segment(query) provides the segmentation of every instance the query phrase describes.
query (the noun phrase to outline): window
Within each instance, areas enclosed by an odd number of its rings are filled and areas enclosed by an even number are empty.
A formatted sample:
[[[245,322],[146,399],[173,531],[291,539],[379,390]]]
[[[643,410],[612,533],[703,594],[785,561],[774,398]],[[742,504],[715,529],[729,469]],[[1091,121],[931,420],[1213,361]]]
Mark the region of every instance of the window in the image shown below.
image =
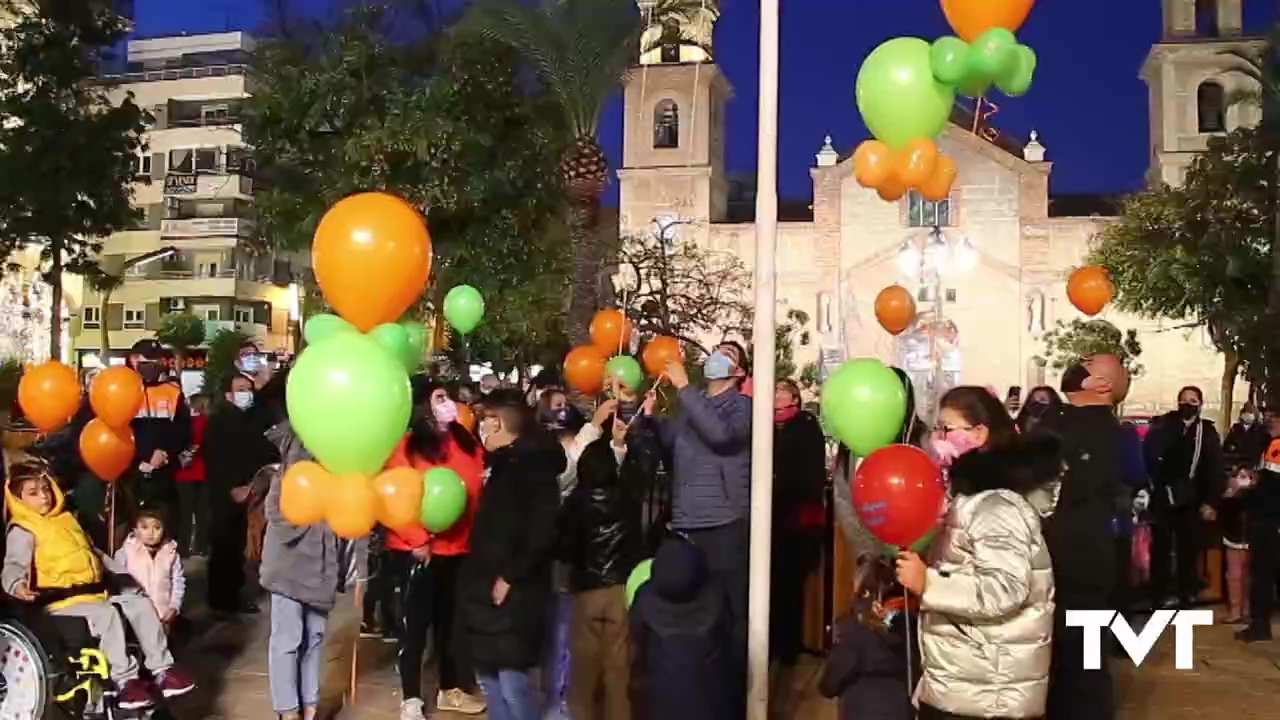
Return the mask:
[[[152,173],[152,156],[148,153],[140,153],[134,155],[131,160],[131,169],[133,177],[149,177]]]
[[[923,286],[918,289],[916,298],[918,302],[930,302],[932,294],[929,286]]]
[[[1200,84],[1197,90],[1197,107],[1198,127],[1199,133],[1215,133],[1225,131],[1225,93],[1222,85],[1214,81],[1207,81]]]
[[[950,199],[935,202],[926,200],[916,191],[912,189],[908,196],[908,210],[907,214],[908,226],[913,227],[944,227],[952,225],[951,216]]]
[[[145,310],[136,308],[125,308],[124,313],[123,328],[127,330],[140,330],[145,328]]]
[[[201,113],[202,124],[211,125],[226,124],[230,119],[230,115],[229,106],[225,104],[216,105],[202,106]]]
[[[217,262],[203,262],[198,264],[196,273],[197,277],[206,278],[214,278],[218,277],[219,266]]]
[[[945,290],[945,301],[949,303],[955,303],[957,300],[957,289],[949,288]]]
[[[679,25],[673,21],[669,21],[664,24],[660,41],[660,62],[665,63],[680,63],[680,50],[682,35]]]
[[[219,322],[221,318],[220,306],[197,306],[195,310],[194,314],[207,322]]]
[[[253,314],[251,308],[247,306],[238,305],[234,307],[234,321],[238,323],[251,323]]]
[[[95,329],[101,327],[101,308],[94,306],[84,306],[81,311],[81,323],[83,328],[88,329]]]
[[[679,148],[679,121],[678,108],[675,102],[669,99],[664,99],[655,106],[654,117],[654,148]]]
[[[217,148],[202,148],[194,150],[194,169],[198,172],[212,172],[217,170],[217,163],[219,152]]]
[[[168,168],[171,173],[192,173],[194,170],[194,150],[187,148],[170,150],[168,158]]]
[[[1218,37],[1220,33],[1218,14],[1217,0],[1195,0],[1195,29],[1200,37]]]

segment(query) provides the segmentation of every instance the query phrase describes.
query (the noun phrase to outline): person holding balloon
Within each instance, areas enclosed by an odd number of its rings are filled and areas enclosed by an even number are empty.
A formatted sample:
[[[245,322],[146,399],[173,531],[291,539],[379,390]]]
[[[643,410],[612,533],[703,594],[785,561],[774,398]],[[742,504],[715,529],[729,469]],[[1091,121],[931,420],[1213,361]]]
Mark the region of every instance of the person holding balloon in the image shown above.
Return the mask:
[[[952,389],[941,399],[936,439],[961,451],[950,464],[949,479],[954,499],[926,562],[912,550],[898,553],[897,580],[921,600],[920,641],[923,675],[918,691],[921,720],[980,718],[1030,719],[1045,716],[1054,623],[1054,579],[1049,549],[1041,531],[1041,513],[1034,500],[1057,482],[1061,466],[1060,445],[1051,438],[1019,436],[1008,413],[1000,401],[983,388],[967,386]]]
[[[469,653],[486,700],[490,720],[538,720],[541,710],[534,674],[541,661],[552,598],[552,569],[560,495],[556,477],[565,469],[566,456],[559,444],[542,429],[518,390],[496,390],[487,398],[484,414],[479,420],[479,432],[486,450],[486,477],[470,530],[470,551],[459,572],[458,640]]]
[[[143,403],[131,425],[136,443],[136,476],[140,480],[135,487],[139,504],[158,504],[175,505],[177,497],[175,475],[181,453],[191,446],[192,424],[190,412],[180,387],[166,378],[166,369],[163,363],[163,347],[154,339],[139,340],[131,349],[129,362],[143,380]],[[104,411],[98,410],[97,415],[102,416]]]
[[[432,532],[420,524],[386,532],[386,580],[400,584],[400,606],[403,610],[403,625],[397,661],[402,692],[401,720],[424,719],[421,672],[429,630],[439,665],[436,709],[468,715],[484,713],[486,703],[472,695],[474,675],[464,648],[452,643],[458,609],[455,602],[460,569],[468,557],[470,531],[483,486],[484,452],[475,436],[458,422],[458,404],[441,382],[422,376],[414,377],[414,413],[410,431],[388,460],[387,468],[408,467],[425,473],[437,467],[454,471],[466,488],[465,508],[431,508],[432,512],[456,511],[459,517],[451,526]]]

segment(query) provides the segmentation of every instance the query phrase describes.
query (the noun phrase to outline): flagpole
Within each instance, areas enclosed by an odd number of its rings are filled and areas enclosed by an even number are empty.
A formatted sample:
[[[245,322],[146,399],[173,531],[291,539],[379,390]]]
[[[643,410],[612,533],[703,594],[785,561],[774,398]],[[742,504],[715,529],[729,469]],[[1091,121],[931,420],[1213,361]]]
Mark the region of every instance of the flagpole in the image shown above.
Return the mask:
[[[755,226],[756,235],[754,288],[755,308],[753,327],[754,390],[753,400],[748,648],[749,671],[747,703],[749,720],[767,720],[769,703],[769,640],[773,449],[773,404],[775,373],[776,277],[778,88],[779,64],[779,0],[760,0],[760,29],[758,139]]]

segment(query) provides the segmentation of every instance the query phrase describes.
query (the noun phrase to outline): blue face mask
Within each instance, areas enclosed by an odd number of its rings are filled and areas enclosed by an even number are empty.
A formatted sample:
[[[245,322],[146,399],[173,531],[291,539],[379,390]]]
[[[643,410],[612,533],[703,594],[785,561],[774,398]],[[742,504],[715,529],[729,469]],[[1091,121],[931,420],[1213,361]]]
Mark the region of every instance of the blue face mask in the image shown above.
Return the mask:
[[[709,380],[721,380],[730,378],[735,366],[734,362],[725,354],[718,350],[709,355],[704,363],[703,370],[704,377]]]

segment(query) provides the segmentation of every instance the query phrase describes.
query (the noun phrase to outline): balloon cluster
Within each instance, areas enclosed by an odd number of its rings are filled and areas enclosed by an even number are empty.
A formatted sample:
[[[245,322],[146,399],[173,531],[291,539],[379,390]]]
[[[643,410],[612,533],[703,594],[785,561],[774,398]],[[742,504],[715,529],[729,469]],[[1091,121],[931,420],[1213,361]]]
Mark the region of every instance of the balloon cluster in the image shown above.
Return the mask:
[[[908,412],[906,387],[895,372],[874,358],[858,358],[845,363],[824,382],[821,394],[821,412],[824,426],[857,456],[863,458],[851,482],[854,507],[864,526],[881,541],[894,547],[916,547],[931,536],[943,511],[946,494],[941,471],[925,453],[917,448],[896,444]]]
[[[602,309],[595,314],[589,328],[590,343],[576,347],[567,354],[563,365],[564,377],[567,384],[585,395],[596,395],[604,389],[606,382],[613,381],[633,391],[639,389],[644,379],[644,370],[655,376],[660,375],[670,363],[682,361],[683,355],[678,339],[667,336],[658,336],[647,342],[641,355],[643,365],[630,355],[622,353],[633,333],[633,325],[622,310],[615,309]]]
[[[420,522],[440,531],[460,517],[465,505],[465,488],[455,472],[426,473],[403,468],[382,471],[410,421],[413,400],[408,375],[420,366],[425,350],[426,328],[417,323],[396,322],[424,291],[431,273],[431,239],[422,214],[406,202],[390,194],[371,192],[349,196],[332,206],[318,225],[312,245],[312,264],[323,296],[339,315],[312,316],[303,330],[308,347],[299,355],[287,379],[286,402],[292,430],[317,461],[290,465],[281,483],[281,511],[291,523],[304,526],[324,520],[336,534],[346,538],[362,537],[378,522],[394,530]]]
[[[897,201],[909,190],[917,190],[926,200],[940,201],[948,197],[958,170],[953,160],[939,152],[934,140],[945,128],[952,112],[956,93],[979,98],[993,84],[1009,96],[1020,96],[1029,90],[1036,65],[1036,54],[1028,47],[1018,43],[1014,33],[1028,15],[1034,0],[941,0],[945,16],[960,38],[947,36],[931,44],[919,38],[895,37],[876,47],[863,62],[856,80],[856,102],[863,121],[875,139],[863,142],[854,153],[854,174],[860,185],[877,190],[882,200]]]

